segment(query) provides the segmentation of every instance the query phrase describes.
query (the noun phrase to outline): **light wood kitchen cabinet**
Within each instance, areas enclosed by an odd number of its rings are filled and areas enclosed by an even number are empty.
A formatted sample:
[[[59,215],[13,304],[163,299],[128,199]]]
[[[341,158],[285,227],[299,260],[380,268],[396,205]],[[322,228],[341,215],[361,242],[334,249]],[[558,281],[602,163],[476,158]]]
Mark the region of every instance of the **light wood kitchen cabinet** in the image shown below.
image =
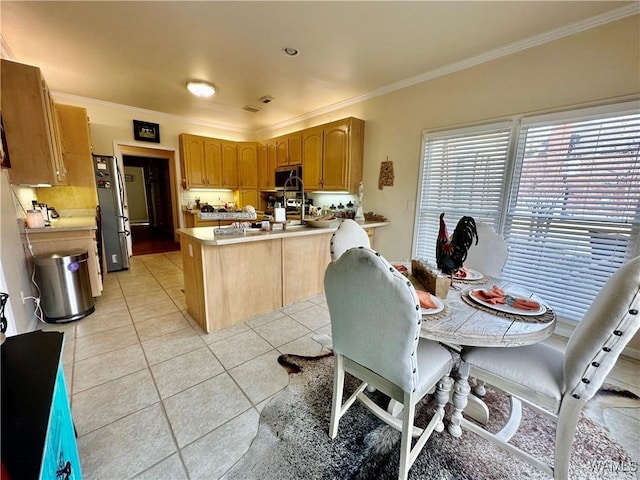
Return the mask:
[[[206,187],[211,188],[223,188],[223,170],[222,147],[220,140],[204,137],[203,139],[204,157],[204,164],[206,176]]]
[[[64,185],[68,184],[66,168],[64,164],[58,119],[53,100],[39,68],[2,59],[1,64],[1,96],[2,114],[7,146],[11,168],[9,174],[12,183],[27,185]]]
[[[356,192],[362,179],[363,171],[364,124],[362,120],[351,117],[330,123],[323,126],[323,149],[322,184],[323,190],[340,190],[352,192]]]
[[[276,168],[288,165],[288,142],[286,137],[283,137],[275,139],[275,148]]]
[[[95,209],[98,203],[98,198],[92,156],[91,144],[87,112],[85,108],[67,105],[56,104],[55,108],[58,115],[62,142],[64,163],[67,169],[68,186],[36,188],[36,194],[38,201],[57,208]]]
[[[222,146],[220,140],[188,134],[182,134],[179,136],[180,142],[180,151],[182,174],[185,188],[223,188],[223,175]]]
[[[288,165],[302,165],[302,132],[297,132],[287,136],[288,154]]]
[[[273,190],[275,187],[275,154],[269,154],[269,144],[257,146],[258,168],[258,187],[262,190]]]
[[[233,142],[221,141],[222,151],[222,188],[233,189],[237,189],[239,184],[238,179],[238,153],[237,144]]]
[[[254,143],[241,143],[237,145],[238,153],[238,187],[241,189],[258,189],[258,146]]]
[[[242,208],[248,205],[253,206],[257,211],[259,208],[259,194],[258,189],[240,189],[237,193],[237,207]]]
[[[204,141],[203,137],[186,134],[179,135],[181,165],[183,182],[185,188],[206,187],[207,177],[205,164]]]
[[[303,167],[302,171],[303,181],[306,190],[322,190],[323,186],[323,127],[317,127],[304,130],[302,134],[302,153]]]
[[[302,132],[300,131],[281,137],[275,138],[276,152],[276,168],[302,164],[302,145],[301,141],[302,137]]]

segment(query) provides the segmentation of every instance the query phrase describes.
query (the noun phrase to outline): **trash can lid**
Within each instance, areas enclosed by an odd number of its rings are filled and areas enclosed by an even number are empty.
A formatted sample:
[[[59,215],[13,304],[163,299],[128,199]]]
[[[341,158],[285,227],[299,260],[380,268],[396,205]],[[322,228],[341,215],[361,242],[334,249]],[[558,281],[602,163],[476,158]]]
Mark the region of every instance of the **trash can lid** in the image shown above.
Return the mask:
[[[85,250],[75,250],[37,255],[32,259],[36,265],[57,265],[75,262],[79,262],[88,259],[88,252]]]

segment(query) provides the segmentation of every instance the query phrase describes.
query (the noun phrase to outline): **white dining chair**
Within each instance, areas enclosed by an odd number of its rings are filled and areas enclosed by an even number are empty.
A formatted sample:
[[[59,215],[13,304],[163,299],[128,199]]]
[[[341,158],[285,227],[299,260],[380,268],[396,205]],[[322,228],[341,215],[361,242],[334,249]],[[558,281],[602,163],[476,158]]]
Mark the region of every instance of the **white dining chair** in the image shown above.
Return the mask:
[[[584,317],[571,335],[564,352],[544,344],[507,348],[464,348],[461,355],[463,361],[460,371],[460,379],[471,375],[511,395],[512,415],[501,431],[495,434],[489,432],[475,423],[459,417],[461,426],[493,442],[550,475],[555,479],[568,479],[570,454],[576,427],[583,406],[598,390],[613,367],[624,348],[640,328],[640,257],[636,257],[624,265],[609,279],[593,301]],[[548,465],[529,453],[508,442],[518,428],[521,403],[556,422],[554,465]],[[461,405],[456,405],[457,410],[452,413],[452,420],[458,416]],[[464,382],[461,388],[465,390]]]
[[[482,221],[476,221],[476,227],[478,235],[478,244],[472,244],[468,251],[464,265],[485,275],[495,278],[499,278],[501,274],[508,257],[508,244],[504,237],[500,235],[488,224]]]
[[[336,231],[333,233],[330,244],[330,249],[331,259],[334,261],[338,259],[344,252],[350,248],[360,246],[369,248],[371,247],[369,238],[366,232],[358,223],[351,219],[344,219],[341,223]]]
[[[410,468],[434,430],[443,431],[444,407],[448,400],[452,382],[449,376],[452,365],[452,357],[448,350],[435,342],[420,339],[421,315],[418,297],[412,284],[378,253],[366,247],[350,248],[327,267],[325,275],[325,292],[330,314],[335,364],[332,406],[329,434],[332,439],[336,437],[340,420],[357,399],[380,419],[401,432],[399,479],[406,479]],[[437,406],[429,424],[421,428],[414,426],[416,406],[429,392],[435,392]],[[392,415],[366,395],[365,389],[369,385],[404,405],[401,419]],[[343,404],[344,373],[353,375],[363,382]],[[412,436],[419,437],[412,449]]]

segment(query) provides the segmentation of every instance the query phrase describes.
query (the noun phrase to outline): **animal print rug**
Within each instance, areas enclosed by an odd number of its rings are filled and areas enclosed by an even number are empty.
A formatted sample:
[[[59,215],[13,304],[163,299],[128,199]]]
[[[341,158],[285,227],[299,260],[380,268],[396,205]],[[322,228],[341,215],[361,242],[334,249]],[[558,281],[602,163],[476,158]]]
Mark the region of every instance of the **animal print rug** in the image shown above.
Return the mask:
[[[223,478],[227,480],[263,480],[396,479],[398,472],[400,434],[380,421],[357,401],[342,418],[336,439],[332,440],[328,437],[333,377],[333,357],[329,354],[318,358],[283,355],[278,361],[292,372],[289,385],[266,405],[262,411],[258,433],[247,453]],[[461,438],[453,438],[446,430],[441,433],[434,432],[409,472],[409,479],[443,480],[447,479],[502,480],[543,479],[547,476],[471,432],[465,431]],[[635,479],[637,466],[621,446],[614,442],[603,428],[583,416],[579,422],[572,452],[569,478],[573,480]],[[550,461],[553,455],[553,423],[524,407],[521,428],[511,441],[544,461]],[[492,413],[488,429],[497,432],[508,414],[508,400],[502,395],[488,389],[485,399]],[[426,425],[434,407],[430,397],[416,408],[416,425]],[[345,399],[357,386],[357,381],[347,373],[345,380]],[[378,401],[383,401],[382,395],[378,394]]]

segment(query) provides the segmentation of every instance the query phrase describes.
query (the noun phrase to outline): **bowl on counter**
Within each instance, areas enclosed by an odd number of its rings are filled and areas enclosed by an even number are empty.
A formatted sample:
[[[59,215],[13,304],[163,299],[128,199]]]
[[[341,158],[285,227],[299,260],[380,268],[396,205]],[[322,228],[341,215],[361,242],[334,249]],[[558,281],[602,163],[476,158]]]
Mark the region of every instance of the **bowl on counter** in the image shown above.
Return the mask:
[[[306,225],[313,228],[328,228],[336,226],[340,223],[340,219],[338,218],[327,220],[317,220],[309,219],[305,220]]]

